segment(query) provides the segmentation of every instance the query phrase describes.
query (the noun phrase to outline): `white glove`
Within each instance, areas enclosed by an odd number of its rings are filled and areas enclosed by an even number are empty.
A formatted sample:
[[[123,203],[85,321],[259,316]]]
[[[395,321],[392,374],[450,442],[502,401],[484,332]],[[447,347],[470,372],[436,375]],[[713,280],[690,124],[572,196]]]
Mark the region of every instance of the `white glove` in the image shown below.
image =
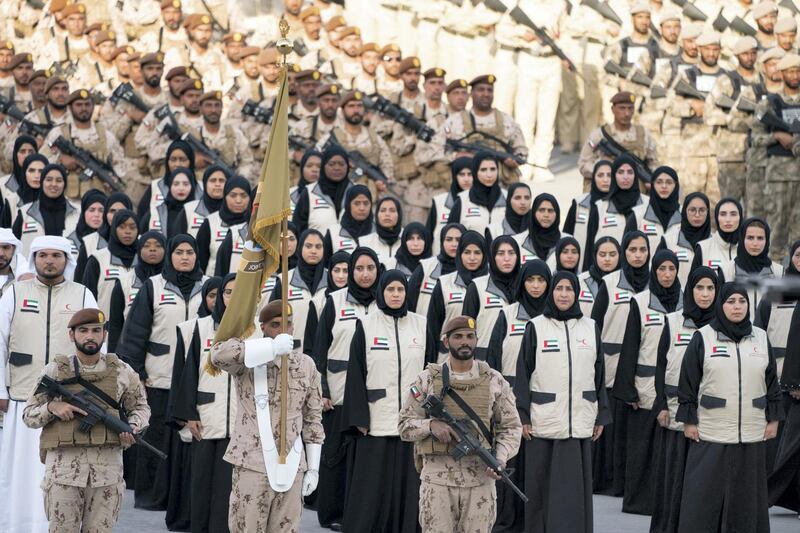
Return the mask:
[[[263,249],[259,244],[254,241],[250,240],[247,240],[245,244],[245,249],[258,252],[259,251],[263,251]]]
[[[275,357],[290,353],[294,347],[294,338],[288,334],[282,333],[273,338],[273,346]]]
[[[254,368],[265,364],[275,359],[274,339],[268,338],[257,338],[255,339],[248,339],[244,341],[244,363],[247,368]]]
[[[306,443],[305,447],[306,455],[307,470],[303,476],[302,493],[303,497],[310,495],[317,488],[319,477],[319,469],[321,458],[321,444]]]
[[[313,493],[316,489],[318,484],[319,476],[319,472],[315,470],[307,470],[303,476],[302,487],[302,496],[306,497]]]

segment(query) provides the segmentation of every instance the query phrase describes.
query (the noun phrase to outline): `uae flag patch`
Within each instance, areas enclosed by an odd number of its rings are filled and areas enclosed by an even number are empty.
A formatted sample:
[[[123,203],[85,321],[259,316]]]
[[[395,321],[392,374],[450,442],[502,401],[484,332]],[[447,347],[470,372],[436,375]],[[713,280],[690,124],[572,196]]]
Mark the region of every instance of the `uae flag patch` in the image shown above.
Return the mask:
[[[526,326],[526,322],[515,322],[511,324],[510,332],[510,336],[519,336],[524,334]]]
[[[688,346],[689,342],[691,341],[692,335],[691,333],[677,333],[674,345],[677,346]]]
[[[448,304],[463,303],[464,297],[464,292],[450,292],[448,295]]]
[[[441,224],[445,224],[447,223],[449,218],[450,212],[448,209],[447,211],[443,211],[441,215],[440,216],[440,222]]]
[[[715,356],[727,356],[728,354],[728,350],[726,346],[717,345],[712,347],[711,353],[712,357]]]
[[[389,350],[389,339],[385,337],[380,337],[376,336],[372,338],[372,343],[370,349],[373,350]]]
[[[586,213],[578,213],[576,216],[576,223],[580,224],[584,224],[587,223],[588,218]]]
[[[644,235],[652,236],[657,234],[657,229],[655,224],[649,223],[644,223],[642,227],[642,232],[646,234]]]
[[[164,293],[160,295],[159,301],[159,305],[176,305],[176,295],[170,292],[168,293]]]
[[[269,277],[265,282],[262,288],[262,294],[267,293],[271,293],[275,287],[276,283],[276,278],[272,277]]]
[[[353,308],[342,308],[340,311],[340,320],[355,320],[357,317],[356,310]]]
[[[722,265],[722,261],[717,259],[713,260],[711,260],[707,261],[707,266],[713,269],[717,269],[717,270],[721,269]]]
[[[341,239],[339,242],[339,248],[345,250],[350,250],[355,248],[355,244],[354,240],[350,239]]]
[[[465,217],[469,217],[472,218],[476,217],[480,217],[480,208],[476,207],[467,207]]]
[[[588,303],[593,303],[594,299],[592,293],[589,291],[582,290],[579,294],[579,302]]]
[[[542,353],[555,352],[560,351],[559,341],[556,339],[548,339],[543,341]]]
[[[203,223],[205,219],[204,217],[197,216],[193,216],[192,219],[191,225],[191,229],[199,229]]]
[[[617,220],[616,216],[612,215],[607,215],[603,218],[602,223],[602,227],[605,228],[612,227],[616,227],[617,225]]]
[[[227,235],[228,231],[227,227],[222,229],[215,232],[215,241],[218,242],[222,242],[225,238]]]
[[[138,294],[139,289],[137,288],[132,288],[130,293],[128,297],[128,305],[131,305],[135,299],[137,294]]]
[[[210,339],[206,339],[205,344],[204,350],[203,351],[205,355],[209,352],[213,345],[213,339],[209,338]]]
[[[421,292],[427,294],[431,294],[435,287],[435,282],[431,281],[424,281],[421,288]]]
[[[118,268],[112,267],[113,268],[109,268],[105,269],[105,278],[106,280],[115,279],[119,279],[120,275],[120,271]]]
[[[233,252],[236,253],[240,254],[244,252],[245,246],[245,242],[240,239],[236,239],[233,246]]]
[[[25,222],[23,225],[22,229],[22,233],[34,233],[34,232],[38,231],[39,226],[37,225],[39,224],[34,221],[30,221],[32,222]]]
[[[531,261],[537,258],[537,256],[533,254],[527,254],[523,253],[521,257],[521,264],[523,265],[529,261]]]
[[[291,287],[289,287],[287,293],[288,299],[289,301],[302,299],[303,295],[303,293],[302,289]]]
[[[675,253],[680,263],[681,262],[688,262],[688,253],[687,251],[682,249],[678,249]]]
[[[316,209],[329,208],[329,206],[328,202],[323,199],[319,198],[315,198],[314,203],[314,207],[312,208]]]
[[[625,290],[614,293],[614,304],[626,303],[630,302],[631,296],[631,292]]]
[[[656,313],[647,313],[645,316],[645,326],[656,326],[664,324],[664,318],[662,314]]]
[[[494,308],[501,307],[503,304],[502,299],[498,296],[491,294],[486,294],[485,305],[486,308]]]
[[[34,299],[29,299],[25,298],[27,299],[23,299],[22,304],[20,310],[23,312],[28,312],[39,313],[39,307],[38,300]]]
[[[162,225],[160,220],[158,219],[152,219],[150,223],[150,229],[153,230],[157,231],[161,230]]]

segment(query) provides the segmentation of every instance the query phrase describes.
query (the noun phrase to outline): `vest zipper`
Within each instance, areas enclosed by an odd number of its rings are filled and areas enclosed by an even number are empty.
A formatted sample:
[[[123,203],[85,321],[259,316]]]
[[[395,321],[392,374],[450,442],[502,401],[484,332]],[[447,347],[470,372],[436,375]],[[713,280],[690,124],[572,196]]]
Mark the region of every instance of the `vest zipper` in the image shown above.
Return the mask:
[[[402,373],[401,360],[400,341],[398,323],[398,319],[394,317],[394,325],[396,341],[396,347],[398,370],[397,396],[398,404],[398,413],[402,406],[402,401],[401,397],[402,391]]]
[[[742,441],[742,382],[741,359],[739,345],[738,341],[736,344],[737,359],[738,369],[738,392],[739,396],[738,400],[738,438],[740,444]]]
[[[571,439],[573,435],[572,422],[573,397],[572,390],[573,375],[572,364],[572,358],[569,333],[566,320],[564,323],[566,338],[568,361],[568,367],[569,371],[568,378],[569,387],[568,396],[568,413],[569,435]]]
[[[49,363],[50,339],[51,334],[50,330],[51,314],[51,300],[52,286],[48,285],[47,308],[47,316],[46,320],[47,324],[46,333],[46,343],[45,364]]]

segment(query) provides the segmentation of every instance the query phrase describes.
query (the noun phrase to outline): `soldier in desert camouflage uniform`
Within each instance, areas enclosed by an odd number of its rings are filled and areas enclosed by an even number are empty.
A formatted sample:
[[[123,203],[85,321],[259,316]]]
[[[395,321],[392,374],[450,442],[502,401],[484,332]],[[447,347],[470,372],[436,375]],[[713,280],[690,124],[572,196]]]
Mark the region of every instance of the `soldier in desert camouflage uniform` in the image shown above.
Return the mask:
[[[117,520],[125,487],[122,476],[122,450],[135,442],[131,433],[114,434],[99,422],[87,433],[80,432],[75,417],[86,413],[71,404],[55,400],[33,390],[24,409],[23,420],[30,428],[43,428],[40,443],[40,452],[46,471],[42,486],[45,498],[45,511],[49,521],[49,531],[69,533],[77,531],[111,532]],[[143,385],[138,376],[129,366],[114,355],[99,352],[106,338],[105,318],[99,309],[87,308],[74,314],[68,325],[70,339],[75,343],[76,355],[59,355],[44,367],[44,375],[61,382],[74,392],[86,389],[86,381],[113,400],[104,407],[116,417],[123,408],[133,432],[138,433],[147,427],[150,415]]]
[[[272,533],[295,533],[299,531],[302,498],[315,490],[317,484],[319,464],[324,431],[321,421],[322,412],[321,379],[313,360],[298,349],[292,349],[291,314],[286,334],[281,333],[281,300],[274,300],[262,309],[259,318],[265,339],[242,340],[235,338],[216,344],[210,354],[211,362],[234,377],[238,401],[235,427],[224,459],[234,465],[228,524],[231,531],[268,531]],[[255,370],[262,365],[267,365],[267,375],[270,418],[273,437],[284,439],[289,448],[300,435],[305,445],[305,456],[301,458],[295,481],[287,492],[278,492],[272,489],[268,480],[256,413]],[[286,435],[280,435],[280,364],[285,360],[279,356],[288,353],[289,381]]]
[[[470,406],[485,425],[492,428],[494,443],[487,443],[481,432],[480,440],[485,447],[493,447],[498,460],[504,464],[517,453],[521,437],[521,425],[512,390],[502,375],[482,361],[474,361],[474,353],[477,342],[474,319],[466,316],[459,316],[450,320],[443,329],[443,342],[450,352],[449,360],[441,365],[431,363],[417,378],[411,390],[407,392],[400,415],[399,427],[401,439],[415,443],[415,460],[421,481],[419,506],[422,529],[428,533],[451,533],[455,531],[490,532],[495,521],[496,501],[495,476],[477,456],[469,455],[457,461],[449,455],[450,443],[456,439],[456,433],[443,422],[430,418],[420,405],[426,394],[442,394],[443,369],[447,364],[451,388]],[[464,413],[448,394],[443,399],[447,409],[456,417],[463,417]]]

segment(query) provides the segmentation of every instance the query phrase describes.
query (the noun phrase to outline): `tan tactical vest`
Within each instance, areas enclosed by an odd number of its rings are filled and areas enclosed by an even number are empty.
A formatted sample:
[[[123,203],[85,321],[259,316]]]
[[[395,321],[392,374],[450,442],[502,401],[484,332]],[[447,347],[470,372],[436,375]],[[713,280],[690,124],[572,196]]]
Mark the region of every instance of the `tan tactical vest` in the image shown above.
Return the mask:
[[[43,428],[40,437],[40,455],[43,460],[46,450],[64,447],[111,446],[120,444],[119,434],[110,430],[101,422],[96,423],[89,432],[83,432],[79,430],[80,421],[77,417],[70,421],[63,421],[56,418]],[[114,354],[105,354],[106,367],[104,371],[98,372],[80,371],[80,377],[90,383],[115,400],[119,402],[118,387],[118,379],[119,371],[124,365]],[[54,359],[58,367],[57,381],[61,382],[77,376],[73,361],[75,355],[70,356],[58,356]],[[104,402],[94,398],[94,402],[104,406],[106,412],[115,417],[120,417],[120,412]],[[64,385],[65,388],[74,393],[78,393],[86,390],[83,385],[76,383]]]
[[[509,147],[502,144],[496,140],[498,139],[509,145],[511,144],[510,139],[506,138],[504,127],[503,114],[495,108],[494,112],[494,127],[490,128],[485,128],[473,126],[473,118],[470,112],[464,110],[460,112],[459,116],[465,132],[464,141],[470,143],[478,142],[483,145],[496,150],[507,151]],[[501,164],[501,168],[500,177],[503,183],[506,184],[516,181],[520,174],[519,169],[512,169]]]
[[[768,403],[765,374],[769,359],[767,333],[763,330],[753,326],[752,333],[737,344],[707,325],[700,329],[704,345],[703,374],[698,393],[698,427],[701,441],[730,444],[762,442],[767,423],[765,412]]]
[[[26,401],[37,382],[43,368],[56,355],[66,355],[74,352],[74,345],[69,339],[67,326],[73,314],[83,308],[86,290],[83,285],[68,280],[53,286],[48,286],[35,279],[17,282],[13,285],[14,301],[14,310],[10,330],[8,349],[9,395],[12,400]]]
[[[107,143],[107,138],[106,129],[99,123],[94,124],[97,133],[98,139],[95,143],[89,144],[85,144],[80,140],[72,138],[71,131],[71,126],[68,122],[59,126],[62,135],[68,141],[72,142],[76,146],[85,150],[97,158],[98,161],[110,163],[110,153]],[[79,181],[79,172],[73,171],[68,174],[65,192],[66,197],[72,199],[80,199],[85,192],[92,188],[96,189],[103,190],[103,182],[99,179],[94,177],[89,181]]]
[[[402,399],[425,365],[426,333],[426,318],[409,311],[406,316],[396,319],[382,312],[373,312],[361,319],[365,333],[366,345],[366,385],[370,419],[369,434],[373,436],[398,436],[399,413],[402,407]]]
[[[331,400],[335,406],[341,406],[344,398],[344,389],[350,353],[350,346],[355,330],[356,320],[361,319],[376,311],[374,302],[368,308],[349,298],[347,287],[330,294],[335,312],[335,318],[331,333],[332,342],[327,355],[327,379]]]
[[[476,361],[478,372],[478,377],[470,380],[456,380],[450,379],[450,388],[459,395],[491,432],[492,429],[492,415],[493,401],[490,388],[490,382],[491,370],[485,361]],[[415,455],[440,455],[449,454],[452,448],[450,443],[442,443],[431,436],[415,443]],[[430,363],[427,368],[432,380],[432,386],[428,393],[440,395],[443,387],[442,372],[442,365]],[[446,394],[443,399],[444,406],[456,419],[463,420],[470,418],[450,396]],[[494,444],[487,442],[482,432],[474,421],[470,421],[474,432],[484,447],[491,448]]]
[[[592,436],[598,410],[594,371],[597,354],[595,324],[592,319],[584,317],[576,320],[558,321],[540,315],[531,321],[536,334],[536,367],[529,379],[531,401],[530,416],[534,436],[549,439],[588,438]]]
[[[621,140],[613,137],[612,133],[614,130],[610,125],[606,125],[605,128],[607,132],[611,135],[614,140],[629,152],[633,154],[641,160],[645,160],[646,158],[645,128],[640,125],[633,125],[635,136],[634,140]]]

